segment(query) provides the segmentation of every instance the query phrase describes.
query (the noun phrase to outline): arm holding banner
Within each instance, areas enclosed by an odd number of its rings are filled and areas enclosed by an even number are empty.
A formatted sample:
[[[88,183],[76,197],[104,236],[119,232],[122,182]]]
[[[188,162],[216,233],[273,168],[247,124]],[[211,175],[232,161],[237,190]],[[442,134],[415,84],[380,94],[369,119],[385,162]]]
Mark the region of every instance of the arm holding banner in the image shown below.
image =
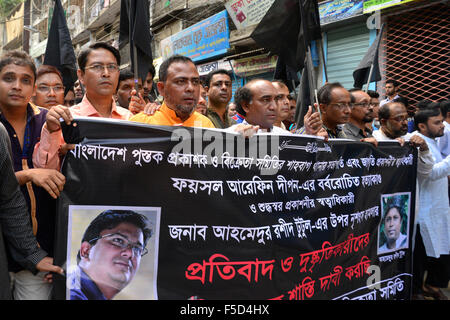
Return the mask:
[[[69,108],[59,105],[51,108],[47,114],[47,118],[46,122],[42,128],[41,135],[41,140],[36,144],[33,155],[33,163],[35,167],[39,168],[54,169],[59,170],[61,162],[59,156],[59,152],[65,144],[62,134],[60,120],[61,118],[69,125],[73,119]]]

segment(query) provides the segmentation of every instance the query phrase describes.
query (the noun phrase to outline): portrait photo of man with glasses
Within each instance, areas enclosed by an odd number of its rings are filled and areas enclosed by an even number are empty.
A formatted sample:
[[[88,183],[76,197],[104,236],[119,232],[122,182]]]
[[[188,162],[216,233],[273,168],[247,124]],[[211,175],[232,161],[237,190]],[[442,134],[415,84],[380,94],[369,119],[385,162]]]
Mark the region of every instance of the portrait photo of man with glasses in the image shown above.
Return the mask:
[[[75,228],[68,239],[68,258],[67,299],[75,300],[148,299],[157,299],[156,288],[157,255],[158,241],[159,215],[159,208],[130,208],[126,207],[114,208],[107,208],[76,206],[72,206],[69,215],[69,228]],[[89,223],[86,228],[79,228],[80,220]]]

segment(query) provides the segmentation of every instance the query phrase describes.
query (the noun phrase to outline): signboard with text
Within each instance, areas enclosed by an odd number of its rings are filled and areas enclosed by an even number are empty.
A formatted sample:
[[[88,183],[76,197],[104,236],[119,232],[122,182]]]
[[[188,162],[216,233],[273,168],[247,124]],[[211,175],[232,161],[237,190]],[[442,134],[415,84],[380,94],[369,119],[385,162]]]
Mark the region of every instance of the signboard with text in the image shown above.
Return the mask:
[[[164,60],[173,55],[178,54],[189,57],[194,61],[200,61],[225,54],[230,47],[229,44],[229,28],[227,18],[227,11],[225,10],[208,18],[161,41],[160,45],[161,49],[161,54]]]
[[[314,137],[290,135],[280,136],[261,134],[248,139],[222,131],[175,127],[157,127],[121,121],[108,121],[77,119],[77,126],[65,131],[65,141],[75,143],[75,149],[68,152],[62,167],[67,182],[59,203],[57,244],[55,262],[60,265],[76,264],[76,251],[83,253],[83,245],[99,250],[108,248],[124,254],[132,245],[138,255],[143,252],[139,240],[128,239],[116,244],[110,239],[114,224],[92,240],[79,241],[88,224],[101,212],[118,209],[139,212],[151,221],[152,234],[146,245],[147,254],[130,266],[132,276],[122,278],[129,282],[120,291],[132,290],[121,296],[133,299],[210,299],[353,300],[409,299],[411,294],[412,229],[414,224],[417,151],[412,147],[382,142],[376,147],[368,143],[339,140],[326,141]],[[76,282],[62,280],[55,276],[56,294],[63,300]],[[399,224],[395,230],[385,222],[392,215],[400,215]],[[90,283],[95,283],[100,275],[84,270],[89,276]],[[121,259],[120,273],[129,272]]]

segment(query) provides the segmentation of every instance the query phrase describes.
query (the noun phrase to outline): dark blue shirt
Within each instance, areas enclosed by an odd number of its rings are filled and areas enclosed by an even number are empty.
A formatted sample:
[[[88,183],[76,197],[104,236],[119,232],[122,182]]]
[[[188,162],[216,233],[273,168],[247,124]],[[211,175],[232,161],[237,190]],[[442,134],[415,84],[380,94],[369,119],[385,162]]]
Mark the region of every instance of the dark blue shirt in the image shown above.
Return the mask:
[[[81,268],[77,267],[77,269],[72,275],[70,281],[70,300],[107,300],[103,294],[95,283]]]

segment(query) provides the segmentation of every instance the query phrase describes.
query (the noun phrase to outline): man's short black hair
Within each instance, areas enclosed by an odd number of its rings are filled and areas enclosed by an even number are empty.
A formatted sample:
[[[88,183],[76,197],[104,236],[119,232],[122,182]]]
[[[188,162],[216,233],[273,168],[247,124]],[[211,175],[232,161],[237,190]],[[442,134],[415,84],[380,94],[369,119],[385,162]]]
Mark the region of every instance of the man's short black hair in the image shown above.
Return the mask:
[[[124,69],[120,70],[119,77],[118,85],[117,86],[117,91],[119,87],[121,82],[130,79],[134,79],[134,74],[129,67]]]
[[[416,113],[414,117],[414,123],[417,130],[419,130],[419,125],[420,123],[424,123],[426,124],[430,117],[440,116],[441,112],[439,103],[430,102],[425,108],[419,109]]]
[[[391,79],[387,79],[389,80],[386,80],[385,84],[393,84],[394,87],[398,87],[400,84],[397,80]]]
[[[34,82],[36,79],[37,73],[35,64],[31,57],[25,52],[20,50],[11,50],[3,54],[0,58],[0,72],[6,65],[13,64],[19,66],[27,66],[32,70],[34,77]]]
[[[333,89],[338,88],[344,88],[339,82],[336,82],[332,83],[328,83],[319,88],[318,93],[317,92],[319,104],[327,104],[331,103],[332,98],[331,94]]]
[[[92,44],[81,52],[78,57],[78,63],[79,69],[81,69],[84,73],[86,65],[88,56],[93,50],[99,49],[101,48],[110,51],[114,56],[116,60],[117,65],[120,65],[121,60],[119,51],[116,48],[105,42],[99,42]]]
[[[206,77],[205,82],[205,86],[211,87],[211,82],[214,75],[221,74],[227,75],[230,79],[231,81],[232,79],[232,77],[230,72],[224,69],[218,69],[216,70],[210,71]]]
[[[236,105],[236,112],[243,116],[246,116],[246,113],[243,108],[244,103],[247,104],[251,103],[252,99],[253,99],[253,95],[250,89],[249,88],[244,86],[245,87],[238,88],[236,92],[235,91],[234,101]]]
[[[155,67],[152,65],[150,65],[148,72],[149,73],[153,76],[151,77],[154,78],[156,73]]]
[[[167,79],[168,73],[168,68],[169,68],[171,64],[179,62],[184,63],[191,63],[195,65],[193,61],[188,57],[180,55],[173,55],[164,61],[161,65],[159,69],[159,81],[164,83]]]
[[[450,111],[450,100],[444,100],[439,103],[442,114],[444,118],[447,117],[447,113],[449,113]]]
[[[102,212],[93,220],[91,222],[85,231],[81,241],[81,243],[86,242],[93,244],[95,244],[97,240],[92,240],[99,237],[102,231],[115,228],[119,224],[124,222],[132,224],[141,229],[142,233],[143,233],[144,247],[146,246],[147,242],[152,235],[152,231],[149,227],[149,223],[147,217],[134,211],[130,210],[107,210]],[[78,251],[78,261],[80,258],[80,254]]]
[[[379,96],[379,93],[373,90],[368,90],[367,93],[371,98],[379,98],[380,94]]]

